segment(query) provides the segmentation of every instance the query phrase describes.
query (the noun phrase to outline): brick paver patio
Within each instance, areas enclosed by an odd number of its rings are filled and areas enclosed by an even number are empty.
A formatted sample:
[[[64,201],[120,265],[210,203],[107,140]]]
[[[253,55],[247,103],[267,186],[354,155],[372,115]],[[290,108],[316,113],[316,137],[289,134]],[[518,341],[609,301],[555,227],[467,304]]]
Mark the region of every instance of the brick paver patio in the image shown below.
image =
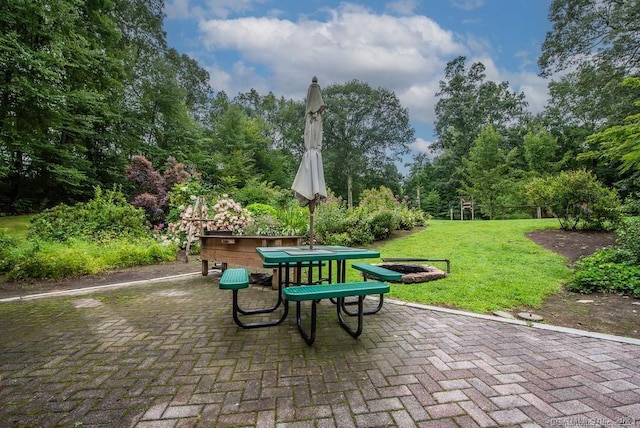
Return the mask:
[[[241,426],[280,427],[545,426],[640,426],[640,345],[535,328],[386,302],[381,313],[366,318],[363,335],[356,341],[339,327],[332,304],[321,302],[316,343],[309,348],[297,333],[293,315],[280,326],[242,331],[231,321],[231,292],[219,291],[213,277],[192,277],[186,279],[81,295],[0,304],[0,427],[27,426],[237,427]],[[240,292],[243,305],[273,300],[275,292],[254,288]]]

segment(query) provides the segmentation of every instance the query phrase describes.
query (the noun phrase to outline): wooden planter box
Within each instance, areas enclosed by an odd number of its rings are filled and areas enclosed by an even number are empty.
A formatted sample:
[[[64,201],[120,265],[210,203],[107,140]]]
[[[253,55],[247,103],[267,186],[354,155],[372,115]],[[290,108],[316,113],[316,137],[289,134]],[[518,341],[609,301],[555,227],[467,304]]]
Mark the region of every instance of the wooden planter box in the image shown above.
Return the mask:
[[[229,264],[252,268],[262,268],[262,258],[256,253],[256,247],[298,246],[302,244],[303,236],[239,236],[217,235],[200,235],[200,254],[202,266],[202,275],[207,276],[209,267],[209,261],[222,264],[222,269],[225,270]],[[274,283],[277,284],[277,268],[274,272]]]

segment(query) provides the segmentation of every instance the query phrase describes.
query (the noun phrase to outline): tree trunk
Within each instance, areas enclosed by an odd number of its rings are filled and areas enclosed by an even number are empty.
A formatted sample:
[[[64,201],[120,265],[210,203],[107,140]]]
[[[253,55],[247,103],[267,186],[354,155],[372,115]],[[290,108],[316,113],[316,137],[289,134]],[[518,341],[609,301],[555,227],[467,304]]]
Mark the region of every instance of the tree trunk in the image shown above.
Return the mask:
[[[350,210],[353,206],[353,194],[352,196],[353,190],[353,182],[352,175],[350,171],[348,171],[347,180],[347,199],[348,207]]]

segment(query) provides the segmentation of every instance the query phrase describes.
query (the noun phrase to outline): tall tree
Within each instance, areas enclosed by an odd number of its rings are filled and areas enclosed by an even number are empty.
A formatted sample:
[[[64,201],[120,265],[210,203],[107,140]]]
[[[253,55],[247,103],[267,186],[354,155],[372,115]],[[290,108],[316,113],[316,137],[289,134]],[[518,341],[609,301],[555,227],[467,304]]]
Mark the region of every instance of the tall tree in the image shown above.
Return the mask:
[[[622,83],[625,77],[637,76],[640,70],[640,0],[553,0],[549,10],[549,18],[553,25],[552,30],[547,33],[538,62],[544,76],[552,76],[556,72],[564,72],[561,78],[549,84],[551,98],[544,116],[566,156],[566,167],[586,168],[597,174],[598,178],[608,185],[628,184],[636,180],[629,176],[630,171],[618,171],[607,156],[582,156],[583,152],[594,153],[599,149],[594,140],[586,137],[607,128],[624,125],[625,118],[632,114],[633,102],[640,92],[640,88],[624,87]]]
[[[524,157],[529,171],[532,175],[539,176],[551,173],[556,172],[556,154],[558,147],[556,138],[547,131],[543,129],[537,129],[526,134],[524,138]]]
[[[324,123],[324,136],[323,155],[327,185],[335,192],[347,199],[349,206],[353,206],[355,190],[364,182],[366,176],[375,171],[381,176],[388,176],[388,166],[401,159],[401,155],[408,153],[408,144],[414,140],[414,131],[409,122],[408,111],[400,103],[394,92],[384,88],[373,88],[364,82],[353,80],[343,84],[331,85],[323,90],[323,97],[326,108]]]
[[[628,116],[622,125],[616,125],[588,137],[587,142],[597,144],[599,150],[585,154],[585,157],[603,156],[608,160],[614,161],[622,172],[630,172],[637,176],[640,171],[640,99],[634,103],[636,108],[636,112]],[[640,78],[629,78],[625,80],[625,84],[630,87],[635,87],[640,89]]]
[[[508,82],[497,83],[486,80],[484,64],[477,62],[466,68],[466,58],[462,56],[449,62],[445,69],[445,80],[440,82],[440,91],[435,95],[440,97],[436,105],[436,115],[435,132],[437,140],[432,147],[441,153],[434,162],[434,172],[439,185],[438,191],[445,198],[452,199],[457,198],[462,182],[460,166],[462,159],[468,156],[473,143],[484,126],[491,125],[503,136],[503,146],[510,149],[521,144],[521,132],[513,132],[513,128],[519,128],[529,117],[524,93],[515,93],[510,91]]]
[[[498,83],[486,80],[485,66],[479,62],[473,64],[467,69],[465,64],[466,58],[462,56],[449,62],[445,69],[445,75],[446,81],[440,81],[440,89],[436,96],[440,97],[435,108],[436,116],[435,133],[438,139],[433,146],[436,149],[449,151],[456,159],[467,155],[473,142],[478,135],[482,127],[489,124],[495,127],[497,131],[504,134],[508,128],[518,124],[528,117],[524,93],[515,93],[510,91],[508,82]]]
[[[118,94],[119,81],[123,74],[123,66],[116,48],[119,33],[111,17],[114,5],[108,2],[85,2],[78,0],[53,0],[48,2],[18,0],[4,3],[0,15],[0,150],[9,162],[0,186],[3,209],[18,210],[41,208],[33,205],[37,201],[46,202],[53,200],[81,198],[90,194],[91,186],[96,184],[96,168],[88,157],[100,137],[99,131],[116,112],[112,109],[113,97]]]
[[[490,220],[494,218],[499,198],[503,195],[503,190],[507,188],[508,156],[502,149],[502,137],[493,126],[487,125],[481,129],[480,133],[474,141],[468,156],[462,159],[464,167],[462,173],[465,178],[464,189],[466,193],[472,195],[475,201],[479,203],[483,214],[489,215]]]
[[[543,76],[549,76],[554,72],[574,68],[581,68],[594,64],[609,64],[616,68],[623,68],[629,76],[640,71],[640,0],[553,0],[549,10],[549,19],[553,24],[552,30],[548,32],[542,47],[542,53],[538,61]]]

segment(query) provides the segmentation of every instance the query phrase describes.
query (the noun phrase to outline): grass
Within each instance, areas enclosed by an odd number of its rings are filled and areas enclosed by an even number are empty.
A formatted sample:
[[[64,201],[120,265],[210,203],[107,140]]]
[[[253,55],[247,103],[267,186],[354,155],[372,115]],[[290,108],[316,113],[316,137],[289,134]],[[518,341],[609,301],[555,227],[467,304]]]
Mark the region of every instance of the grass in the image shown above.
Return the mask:
[[[532,242],[524,234],[536,230],[558,228],[557,219],[535,220],[455,221],[438,220],[431,221],[426,229],[411,235],[390,241],[378,248],[382,257],[446,258],[451,260],[451,272],[446,279],[420,284],[392,284],[390,297],[412,302],[457,308],[480,313],[512,309],[524,306],[538,308],[547,296],[558,291],[567,279],[570,272],[564,258]],[[348,269],[347,281],[357,281],[359,277],[357,270]],[[363,260],[372,264],[375,260]]]
[[[556,219],[538,220],[454,221],[440,220],[431,221],[426,229],[402,238],[392,240],[378,248],[382,257],[446,258],[451,260],[451,272],[446,279],[420,284],[392,284],[390,297],[413,302],[457,308],[482,313],[523,307],[539,307],[548,295],[557,292],[566,281],[570,272],[566,266],[564,258],[539,246],[526,238],[525,234],[534,230],[559,228]],[[45,277],[62,277],[71,274],[94,273],[109,268],[151,263],[171,258],[173,254],[140,251],[130,244],[119,243],[112,246],[103,246],[99,249],[80,245],[73,248],[42,248],[39,257],[47,259],[48,271],[39,274]],[[15,237],[24,237],[28,229],[30,216],[0,217],[0,229]],[[347,281],[357,281],[361,278],[358,271],[347,269]],[[362,260],[372,263],[377,260]]]
[[[30,224],[30,220],[34,215],[21,215],[19,216],[14,216],[0,217],[0,229],[6,233],[11,237],[20,238],[26,237]]]

